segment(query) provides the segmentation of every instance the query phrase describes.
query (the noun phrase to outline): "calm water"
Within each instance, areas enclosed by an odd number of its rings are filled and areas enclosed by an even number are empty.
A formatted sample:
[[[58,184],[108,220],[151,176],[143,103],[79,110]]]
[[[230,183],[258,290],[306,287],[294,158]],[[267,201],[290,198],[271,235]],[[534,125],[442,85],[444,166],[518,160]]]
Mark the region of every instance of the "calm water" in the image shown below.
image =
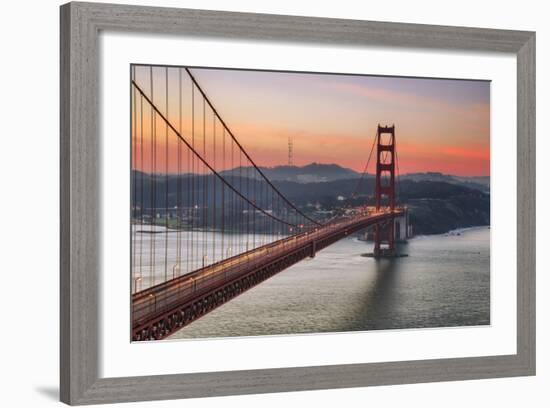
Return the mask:
[[[318,253],[315,259],[305,260],[269,279],[172,335],[171,339],[184,338],[241,336],[352,331],[359,330],[486,325],[490,323],[490,279],[489,246],[490,231],[486,226],[463,231],[458,235],[445,235],[418,237],[401,246],[400,250],[410,256],[391,260],[375,260],[360,255],[372,251],[372,244],[359,241],[355,238],[344,239]]]
[[[167,233],[164,226],[134,226],[132,230],[132,283],[132,292],[139,291],[172,278],[189,273],[198,269],[234,255],[265,245],[273,241],[284,238],[284,235],[249,234],[247,240],[245,234],[222,234],[211,231],[196,231],[192,232],[171,230]],[[178,252],[178,238],[181,242],[179,254]],[[140,278],[138,282],[134,282],[136,278]],[[157,232],[152,234],[151,231]]]

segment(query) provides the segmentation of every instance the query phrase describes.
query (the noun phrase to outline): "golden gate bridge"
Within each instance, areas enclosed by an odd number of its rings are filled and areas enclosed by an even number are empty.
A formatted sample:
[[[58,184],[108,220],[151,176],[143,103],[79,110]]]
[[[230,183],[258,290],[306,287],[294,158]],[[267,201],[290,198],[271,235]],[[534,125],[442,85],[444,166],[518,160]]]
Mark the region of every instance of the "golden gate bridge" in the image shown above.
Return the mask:
[[[131,75],[132,199],[131,259],[132,269],[132,341],[163,339],[254,286],[345,237],[371,227],[374,235],[374,258],[396,256],[395,241],[407,237],[407,209],[397,205],[396,184],[398,165],[394,126],[378,126],[366,164],[352,197],[356,197],[376,147],[375,205],[346,206],[336,215],[328,219],[316,219],[292,203],[268,178],[240,143],[218,112],[190,70],[184,67],[133,66]]]

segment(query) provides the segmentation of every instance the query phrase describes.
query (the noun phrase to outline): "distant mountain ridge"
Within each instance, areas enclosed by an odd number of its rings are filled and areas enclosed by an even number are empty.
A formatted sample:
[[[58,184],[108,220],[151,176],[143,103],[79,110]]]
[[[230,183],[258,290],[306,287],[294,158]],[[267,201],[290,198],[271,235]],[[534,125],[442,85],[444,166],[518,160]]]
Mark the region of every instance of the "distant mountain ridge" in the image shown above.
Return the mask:
[[[284,165],[272,167],[260,167],[261,171],[272,181],[290,181],[303,184],[307,183],[330,182],[345,179],[351,179],[360,177],[360,174],[350,169],[342,167],[336,164],[329,164],[311,163],[304,166],[292,166]],[[220,172],[223,175],[241,175],[246,176],[246,172],[251,167],[239,167],[234,169]]]
[[[272,181],[287,181],[301,184],[316,183],[327,183],[335,181],[351,180],[359,178],[361,174],[351,169],[335,164],[323,164],[314,162],[303,166],[292,166],[284,165],[272,167],[260,167],[261,171],[265,174],[268,179]],[[399,175],[400,180],[442,182],[459,185],[467,187],[488,193],[490,192],[490,176],[459,176],[441,173],[442,172],[419,172]],[[260,180],[261,176],[250,167],[237,167],[231,170],[225,170],[219,173],[223,176],[248,177]],[[368,173],[364,179],[369,179],[374,178],[374,174]]]
[[[415,234],[437,234],[460,228],[490,224],[490,191],[483,191],[480,184],[475,188],[457,181],[415,180],[403,178],[397,186],[398,202],[408,206]],[[132,198],[138,208],[176,208],[178,202],[178,191],[183,193],[179,200],[183,200],[183,207],[213,208],[211,203],[224,196],[224,209],[233,213],[243,206],[234,205],[242,202],[242,198],[238,196],[211,174],[205,175],[152,175],[134,171],[132,179],[133,191]],[[374,205],[375,179],[370,175],[358,184],[358,177],[325,182],[315,182],[305,183],[283,180],[274,180],[273,184],[287,199],[311,217],[323,220],[338,214],[346,206]],[[240,194],[253,199],[260,208],[273,209],[272,195],[265,194],[267,183],[263,180],[246,178],[247,174],[240,169],[242,175],[229,176],[229,183],[237,188]],[[412,178],[439,178],[433,175],[417,175]],[[218,207],[217,211],[218,217],[222,207]]]
[[[490,176],[471,176],[473,177],[451,175],[438,172],[425,172],[423,173],[408,173],[400,176],[401,180],[421,181],[444,182],[465,186],[485,192],[490,192]]]
[[[323,164],[314,162],[303,166],[292,166],[284,165],[272,167],[260,167],[261,170],[270,181],[277,182],[284,181],[302,184],[317,183],[328,183],[336,181],[353,180],[359,178],[361,174],[351,169],[335,164]],[[488,193],[490,190],[490,176],[471,176],[473,177],[451,175],[438,172],[419,172],[398,175],[401,181],[408,180],[418,182],[428,181],[433,182],[444,182],[467,187]],[[220,172],[221,176],[247,177],[259,180],[261,179],[260,175],[250,167],[237,167],[230,170],[225,170]],[[370,179],[374,178],[374,174],[368,173],[364,179]]]
[[[315,162],[304,166],[292,166],[284,165],[272,167],[259,167],[269,180],[276,181],[289,181],[303,184],[310,183],[329,182],[341,180],[359,178],[361,174],[351,169],[335,164],[323,164]],[[450,175],[439,172],[420,172],[418,173],[409,173],[400,175],[400,180],[423,181],[438,181],[461,185],[476,189],[481,191],[488,192],[490,188],[490,176],[475,176],[471,177]],[[246,176],[247,169],[251,177],[250,167],[238,167],[234,169],[220,172],[224,175]],[[373,174],[368,173],[366,178],[373,178]]]

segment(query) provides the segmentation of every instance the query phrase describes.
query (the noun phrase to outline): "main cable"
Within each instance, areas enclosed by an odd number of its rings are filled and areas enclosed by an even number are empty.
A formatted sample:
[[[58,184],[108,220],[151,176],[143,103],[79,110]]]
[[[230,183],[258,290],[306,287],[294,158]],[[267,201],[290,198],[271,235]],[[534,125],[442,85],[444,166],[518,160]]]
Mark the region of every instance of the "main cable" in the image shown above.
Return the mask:
[[[276,193],[292,208],[298,213],[306,219],[311,222],[319,226],[323,225],[322,224],[306,215],[300,210],[281,193],[267,177],[254,161],[248,154],[242,145],[238,141],[223,119],[221,117],[213,105],[188,68],[184,68],[193,82],[203,97],[228,133],[245,156],[261,176]]]
[[[144,98],[150,105],[156,114],[167,124],[180,140],[184,142],[186,145],[204,165],[230,189],[238,196],[252,205],[257,210],[268,217],[273,218],[279,222],[289,226],[296,227],[297,225],[288,222],[272,215],[252,202],[239,191],[224,179],[218,171],[217,171],[199,154],[197,150],[190,145],[187,141],[161,112],[137,84],[134,80],[131,84],[133,84]]]

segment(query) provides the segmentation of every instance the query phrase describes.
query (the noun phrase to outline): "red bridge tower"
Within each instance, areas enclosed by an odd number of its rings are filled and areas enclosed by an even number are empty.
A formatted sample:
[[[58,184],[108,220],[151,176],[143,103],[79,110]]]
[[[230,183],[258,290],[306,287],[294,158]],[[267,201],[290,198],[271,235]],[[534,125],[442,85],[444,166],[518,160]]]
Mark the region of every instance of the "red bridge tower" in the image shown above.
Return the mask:
[[[395,126],[382,126],[378,125],[377,134],[377,154],[376,175],[375,198],[377,211],[384,207],[394,212],[395,206]],[[374,257],[393,256],[395,249],[395,233],[394,222],[393,218],[387,223],[375,225],[374,244]]]

